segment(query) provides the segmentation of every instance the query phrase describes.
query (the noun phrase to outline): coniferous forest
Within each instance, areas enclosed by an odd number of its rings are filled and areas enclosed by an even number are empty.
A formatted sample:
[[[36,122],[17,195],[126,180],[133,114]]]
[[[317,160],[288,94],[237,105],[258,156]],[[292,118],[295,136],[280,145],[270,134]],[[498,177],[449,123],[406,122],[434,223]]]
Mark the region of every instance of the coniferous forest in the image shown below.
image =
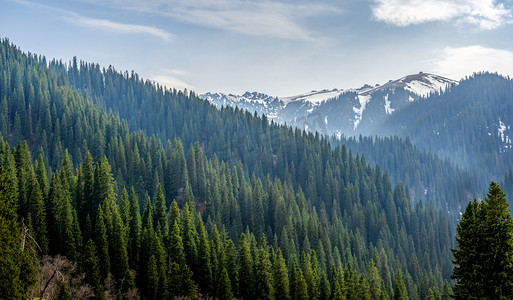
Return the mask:
[[[416,149],[400,138],[368,140],[382,156],[369,163],[360,152],[370,151],[370,146],[338,143],[325,137],[274,123],[263,116],[232,108],[217,109],[191,92],[169,89],[142,79],[134,72],[123,72],[76,60],[66,63],[23,52],[4,38],[0,49],[0,299],[168,299],[179,298],[204,299],[449,299],[450,295],[465,295],[460,285],[461,268],[453,270],[453,260],[461,261],[454,249],[465,244],[461,223],[473,213],[494,229],[492,204],[469,204],[456,231],[454,214],[468,203],[468,195],[475,195],[475,178],[448,162]],[[424,197],[412,197],[421,187],[428,187]],[[378,164],[394,161],[384,173]],[[494,204],[507,212],[507,203]],[[499,193],[496,188],[487,198]],[[428,162],[433,168],[422,169]]]

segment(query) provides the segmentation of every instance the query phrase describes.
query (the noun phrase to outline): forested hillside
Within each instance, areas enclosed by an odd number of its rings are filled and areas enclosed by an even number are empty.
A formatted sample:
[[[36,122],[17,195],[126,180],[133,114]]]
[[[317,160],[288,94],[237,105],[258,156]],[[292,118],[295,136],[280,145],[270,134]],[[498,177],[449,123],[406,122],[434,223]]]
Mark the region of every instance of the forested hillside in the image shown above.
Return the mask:
[[[330,143],[344,145],[356,153],[361,153],[369,163],[376,163],[390,178],[392,182],[402,182],[409,188],[412,200],[415,204],[421,201],[425,203],[434,203],[438,207],[444,208],[448,213],[451,219],[455,221],[459,219],[460,215],[467,203],[475,197],[481,196],[480,183],[477,179],[475,174],[456,165],[448,158],[441,159],[434,153],[419,149],[411,143],[409,138],[404,140],[397,137],[361,137],[357,138],[352,137],[332,138]]]
[[[513,93],[513,80],[495,74],[480,73],[469,77],[440,94],[433,94],[427,98],[422,98],[408,106],[394,113],[392,117],[385,123],[382,134],[394,134],[405,137],[409,136],[413,144],[423,149],[429,149],[436,152],[443,157],[449,157],[458,164],[478,174],[482,181],[483,186],[492,179],[500,180],[505,172],[513,167],[513,155],[511,138],[512,134],[511,128],[513,112],[513,103],[510,98]]]
[[[51,283],[43,296],[49,298],[60,296],[107,298],[111,297],[161,299],[177,296],[257,299],[347,299],[407,297],[413,299],[448,298],[449,286],[444,281],[451,273],[452,230],[443,212],[435,209],[434,204],[412,206],[408,190],[400,184],[392,185],[389,177],[343,146],[332,147],[326,138],[270,123],[264,118],[230,108],[219,111],[192,93],[170,90],[142,80],[134,73],[118,73],[112,68],[102,69],[96,64],[48,62],[44,57],[23,53],[4,39],[0,47],[0,130],[4,141],[0,142],[1,184],[5,187],[0,214],[10,216],[11,228],[0,227],[0,236],[13,237],[2,262],[19,271],[7,273],[8,268],[1,268],[0,277],[28,283],[18,288],[17,293],[39,297],[47,281]],[[34,267],[13,262],[20,251]],[[20,231],[20,226],[28,229],[23,236],[12,234],[13,229]],[[51,278],[57,268],[63,276]],[[27,247],[20,248],[23,237]],[[22,275],[32,277],[20,281]]]

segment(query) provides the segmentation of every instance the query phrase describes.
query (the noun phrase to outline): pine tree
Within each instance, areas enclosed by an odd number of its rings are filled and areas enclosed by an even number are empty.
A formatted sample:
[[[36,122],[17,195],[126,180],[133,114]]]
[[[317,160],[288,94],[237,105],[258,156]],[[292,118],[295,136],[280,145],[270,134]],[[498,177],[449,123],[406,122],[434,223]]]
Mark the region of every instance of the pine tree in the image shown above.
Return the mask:
[[[180,227],[179,227],[177,222],[175,221],[171,231],[170,234],[170,244],[169,255],[171,259],[172,262],[176,262],[180,267],[182,267],[186,265],[186,261],[185,257],[184,248],[180,232]]]
[[[9,185],[7,175],[4,168],[0,166],[0,244],[2,245],[0,248],[0,298],[5,299],[20,299],[25,298],[26,291],[23,282],[20,280],[21,272],[23,272],[20,259],[19,260],[21,245],[20,229],[17,220],[17,215],[15,209],[15,195]]]
[[[486,198],[482,205],[484,221],[482,224],[483,238],[483,243],[486,247],[480,251],[480,262],[482,269],[478,271],[482,277],[483,297],[494,298],[513,298],[513,220],[505,194],[498,184],[492,181]]]
[[[107,231],[106,226],[104,222],[103,215],[103,210],[100,204],[98,208],[96,223],[95,228],[95,241],[98,251],[98,255],[100,263],[100,271],[102,280],[106,278],[110,272],[110,263],[109,250],[109,246],[107,238]]]
[[[194,205],[192,201],[187,201],[182,211],[181,218],[181,229],[187,265],[190,266],[194,266],[197,258],[198,253],[197,242],[197,233],[195,225]]]
[[[240,296],[245,299],[250,299],[253,295],[253,290],[252,286],[254,282],[253,273],[253,260],[249,244],[245,234],[243,232],[239,241],[239,269],[238,267],[239,283],[240,283],[239,290]]]
[[[197,271],[198,284],[199,284],[204,295],[212,294],[212,273],[211,256],[210,245],[206,231],[203,223],[201,217],[198,217],[197,225],[198,241],[198,251],[196,273]]]
[[[226,268],[229,276],[232,288],[233,295],[237,295],[240,293],[238,292],[239,280],[238,267],[236,262],[237,258],[237,251],[235,245],[231,239],[225,240],[224,251],[224,257],[223,259],[225,268]]]
[[[139,203],[133,187],[132,185],[130,192],[129,201],[130,214],[129,221],[129,229],[128,244],[127,248],[130,266],[130,267],[135,268],[138,264],[141,239],[141,218],[140,214]]]
[[[356,299],[369,300],[371,299],[371,296],[370,289],[365,278],[364,274],[361,275],[356,288]]]
[[[154,222],[153,222],[155,226],[156,227],[160,225],[161,231],[161,232],[157,233],[162,237],[164,237],[168,235],[168,223],[166,211],[166,203],[162,189],[161,185],[159,183],[157,187],[155,206],[154,207],[155,212],[154,217]]]
[[[323,300],[327,300],[331,298],[331,293],[329,281],[325,272],[322,272],[320,280],[319,289],[320,292],[319,299]]]
[[[220,282],[218,290],[218,298],[221,300],[229,300],[233,299],[233,295],[231,287],[231,283],[229,278],[228,273],[224,267],[221,272]]]
[[[396,300],[406,300],[408,299],[408,295],[405,283],[403,279],[402,272],[398,269],[396,273],[394,285],[394,292],[393,299]]]
[[[339,263],[338,267],[334,268],[333,272],[332,285],[332,291],[333,299],[336,300],[345,300],[346,298],[346,287],[344,281],[344,274],[342,266]]]
[[[295,272],[296,272],[294,280],[294,289],[295,287],[294,296],[295,294],[294,299],[306,300],[309,299],[308,294],[308,290],[307,283],[300,268],[297,268]]]
[[[158,275],[158,268],[157,263],[158,265],[157,259],[152,255],[149,259],[148,263],[147,272],[147,284],[148,284],[147,288],[148,298],[151,299],[158,299],[159,280]]]
[[[93,287],[97,299],[104,299],[104,290],[101,284],[100,266],[100,262],[97,256],[96,247],[91,239],[89,239],[85,246],[82,263],[82,268],[85,275],[84,280]]]
[[[273,273],[275,295],[276,299],[289,299],[289,281],[287,268],[282,254],[281,249],[278,249],[276,255],[273,267],[274,275]]]
[[[472,296],[481,294],[480,282],[476,276],[478,274],[474,270],[475,263],[478,262],[479,254],[478,244],[479,240],[478,225],[478,214],[480,210],[480,204],[475,200],[468,204],[457,227],[457,233],[456,237],[457,249],[453,249],[454,259],[453,263],[455,264],[451,277],[457,281],[453,288],[454,296],[459,299],[466,299]]]
[[[46,215],[46,210],[43,195],[38,181],[35,175],[36,174],[32,174],[30,182],[31,187],[31,191],[29,197],[29,206],[28,210],[31,217],[34,231],[33,236],[37,242],[41,250],[42,254],[46,254],[48,251],[48,240],[47,236]]]
[[[453,250],[455,267],[451,276],[458,281],[453,289],[455,298],[464,299],[469,297],[486,298],[490,299],[509,298],[513,297],[513,218],[510,213],[506,196],[498,184],[491,181],[487,196],[481,204],[476,201],[469,203],[457,228],[457,249]]]
[[[380,299],[380,295],[382,294],[382,281],[380,277],[378,268],[376,267],[373,259],[371,259],[370,263],[368,268],[367,275],[369,279],[369,286],[371,297],[371,299]]]
[[[109,244],[111,251],[111,267],[112,273],[118,281],[122,281],[128,278],[128,282],[123,284],[130,286],[132,281],[130,277],[126,244],[125,239],[125,227],[121,219],[121,217],[117,209],[114,209],[113,214],[113,230],[111,234],[112,236],[112,243]]]
[[[317,268],[314,268],[311,261],[314,260],[316,261],[316,255],[314,250],[312,253],[306,256],[302,263],[303,267],[304,276],[308,287],[308,295],[310,300],[315,300],[319,298],[319,285],[318,276],[319,276]]]
[[[260,242],[260,246],[256,260],[255,267],[255,274],[256,278],[255,282],[256,290],[256,299],[274,299],[274,293],[272,277],[272,265],[270,259],[267,242],[264,234],[263,234]]]

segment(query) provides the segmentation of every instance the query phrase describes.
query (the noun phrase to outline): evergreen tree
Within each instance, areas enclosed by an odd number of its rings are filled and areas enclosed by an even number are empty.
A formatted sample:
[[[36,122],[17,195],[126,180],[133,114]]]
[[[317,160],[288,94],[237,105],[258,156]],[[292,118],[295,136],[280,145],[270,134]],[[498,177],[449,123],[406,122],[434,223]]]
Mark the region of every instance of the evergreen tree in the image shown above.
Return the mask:
[[[233,294],[231,289],[231,285],[228,273],[224,267],[221,273],[220,282],[218,290],[219,291],[219,295],[218,296],[220,300],[229,300],[233,299]]]
[[[461,299],[472,297],[486,299],[513,298],[513,218],[510,213],[508,203],[504,193],[498,184],[491,181],[487,196],[481,204],[474,201],[468,205],[457,228],[457,249],[453,250],[455,267],[451,276],[458,281],[453,289],[456,298]]]
[[[474,295],[480,295],[481,288],[474,265],[478,262],[479,256],[478,242],[479,242],[478,214],[480,210],[480,205],[475,199],[468,204],[457,227],[457,233],[456,237],[457,249],[453,249],[454,259],[453,263],[455,264],[451,277],[457,281],[453,288],[454,296],[459,299],[467,299]]]
[[[176,262],[180,267],[185,267],[186,263],[184,248],[181,235],[180,234],[180,228],[178,225],[177,221],[175,221],[171,231],[170,234],[170,243],[169,254],[172,262]]]
[[[408,294],[405,283],[403,279],[403,277],[402,272],[398,269],[396,273],[394,285],[394,290],[393,299],[396,300],[407,300],[408,298]]]
[[[148,262],[147,273],[147,284],[148,284],[147,288],[148,298],[151,299],[158,299],[159,279],[158,268],[157,263],[158,265],[157,259],[153,255],[149,258]]]
[[[43,192],[42,192],[38,181],[35,175],[36,174],[32,174],[30,183],[31,187],[31,191],[29,197],[29,206],[28,210],[31,217],[34,231],[33,236],[37,242],[41,250],[42,254],[46,254],[48,251],[48,240],[47,236],[46,215],[46,211]]]
[[[166,203],[162,189],[162,185],[158,184],[156,195],[154,220],[154,226],[156,227],[160,225],[161,231],[159,234],[162,238],[168,235],[168,223],[166,209]]]
[[[85,247],[84,251],[84,255],[82,264],[82,268],[85,275],[85,281],[93,287],[95,293],[96,299],[104,299],[104,289],[101,283],[100,266],[100,262],[97,256],[96,247],[91,239],[89,239]]]
[[[133,284],[129,270],[127,251],[125,239],[125,228],[121,219],[121,217],[117,209],[114,209],[113,214],[113,230],[111,234],[112,236],[112,243],[109,244],[111,251],[111,269],[112,273],[118,280],[124,284],[124,287],[132,287]]]
[[[100,272],[102,280],[106,278],[110,272],[110,263],[109,250],[109,246],[107,238],[107,229],[104,221],[103,214],[103,210],[100,204],[98,208],[96,223],[95,228],[95,241],[98,251],[98,255],[100,263]]]
[[[294,280],[294,290],[295,288],[294,295],[294,299],[298,299],[305,300],[309,299],[308,296],[308,290],[307,283],[300,268],[297,268]]]
[[[129,207],[130,211],[129,224],[128,232],[129,230],[128,240],[128,244],[127,249],[130,263],[130,267],[135,268],[138,264],[141,239],[141,218],[140,214],[139,203],[133,187],[131,187],[129,199]]]
[[[254,296],[252,286],[254,282],[253,273],[253,259],[251,253],[250,247],[245,234],[243,232],[239,241],[239,270],[238,268],[239,282],[240,286],[239,287],[240,296],[244,299],[250,299]]]
[[[371,296],[370,289],[366,280],[364,274],[361,275],[356,288],[356,299],[369,300],[371,299]]]
[[[289,281],[287,268],[282,254],[281,249],[277,249],[276,257],[274,261],[273,270],[274,271],[273,276],[275,295],[276,299],[289,299]]]
[[[196,275],[198,284],[199,284],[204,295],[212,294],[212,273],[211,256],[210,245],[206,231],[200,216],[198,217],[197,226],[198,240],[196,270],[197,274]]]
[[[498,184],[492,181],[490,185],[488,194],[482,205],[484,221],[481,226],[483,233],[483,244],[487,248],[481,248],[479,261],[483,269],[478,270],[482,279],[483,297],[488,297],[489,299],[506,298],[513,298],[513,218],[510,213],[509,205],[504,192]]]
[[[274,299],[274,293],[272,277],[272,265],[270,259],[268,247],[265,235],[262,235],[260,246],[256,260],[255,267],[256,271],[255,272],[256,280],[255,278],[256,296],[257,299]]]
[[[2,245],[0,248],[0,298],[5,299],[21,299],[25,298],[27,290],[24,282],[21,281],[22,272],[26,272],[30,270],[23,270],[20,258],[21,244],[20,229],[17,220],[17,215],[15,209],[15,195],[9,185],[7,175],[3,167],[0,167],[0,244]]]

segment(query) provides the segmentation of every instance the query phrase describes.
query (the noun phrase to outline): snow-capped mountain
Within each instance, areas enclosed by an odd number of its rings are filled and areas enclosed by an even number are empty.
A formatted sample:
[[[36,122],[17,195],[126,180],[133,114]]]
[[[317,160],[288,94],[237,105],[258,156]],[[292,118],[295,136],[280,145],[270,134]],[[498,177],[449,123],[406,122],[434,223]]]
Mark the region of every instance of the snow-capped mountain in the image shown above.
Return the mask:
[[[231,94],[213,93],[200,94],[200,97],[209,101],[218,107],[225,106],[231,106],[265,115],[276,122],[295,126],[310,131],[317,131],[323,134],[335,135],[342,135],[375,134],[380,124],[390,115],[420,97],[426,97],[430,94],[439,92],[456,83],[456,81],[440,76],[421,72],[417,74],[409,75],[396,80],[392,80],[382,85],[365,85],[358,89],[329,89],[318,91],[313,91],[299,95],[286,97],[277,97],[255,92],[247,92],[240,96]]]

